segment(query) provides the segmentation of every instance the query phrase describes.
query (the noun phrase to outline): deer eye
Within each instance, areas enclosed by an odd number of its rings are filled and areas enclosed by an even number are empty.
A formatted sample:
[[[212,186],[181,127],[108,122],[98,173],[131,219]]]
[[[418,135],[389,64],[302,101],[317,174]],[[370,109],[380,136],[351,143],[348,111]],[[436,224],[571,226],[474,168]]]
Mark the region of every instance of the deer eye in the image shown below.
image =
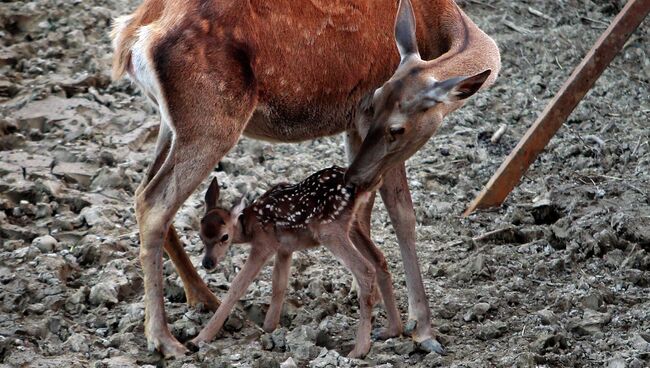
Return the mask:
[[[395,141],[397,136],[401,135],[405,132],[405,128],[403,127],[392,127],[390,128],[389,129],[389,134],[390,134],[389,139],[392,143],[393,142]]]
[[[228,234],[224,234],[221,238],[220,241],[223,242],[227,241],[229,239],[229,235]]]

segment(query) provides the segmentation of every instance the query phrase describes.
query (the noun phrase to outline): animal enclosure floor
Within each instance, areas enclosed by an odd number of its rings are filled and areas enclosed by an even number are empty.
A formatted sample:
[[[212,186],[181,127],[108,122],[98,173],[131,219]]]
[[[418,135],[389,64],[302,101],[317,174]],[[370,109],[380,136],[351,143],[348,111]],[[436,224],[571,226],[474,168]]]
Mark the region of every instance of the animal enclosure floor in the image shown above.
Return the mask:
[[[142,273],[138,258],[138,239],[132,196],[152,157],[157,125],[155,112],[128,81],[109,82],[111,47],[108,35],[111,18],[134,10],[140,0],[38,0],[0,3],[0,366],[69,367],[131,367],[145,365],[180,367],[276,367],[290,356],[301,366],[466,367],[649,367],[650,363],[650,22],[647,18],[500,209],[461,218],[461,214],[624,4],[622,0],[458,1],[481,29],[495,38],[502,52],[503,68],[497,83],[447,119],[444,126],[407,165],[417,217],[418,252],[436,330],[449,351],[447,357],[423,353],[406,337],[375,343],[365,361],[343,359],[352,346],[357,320],[357,298],[348,292],[351,276],[323,249],[296,254],[281,329],[271,334],[262,333],[261,326],[270,295],[270,264],[225,324],[225,331],[214,341],[182,360],[163,361],[158,354],[147,352],[143,331]],[[230,203],[247,191],[260,195],[274,183],[300,180],[321,168],[346,164],[341,136],[297,144],[269,144],[244,138],[213,173],[224,186],[221,199]],[[168,260],[164,267],[166,306],[172,332],[183,340],[195,335],[211,315],[186,307],[181,283]],[[381,201],[377,201],[372,224],[373,237],[387,255],[403,320],[407,317],[406,287],[398,245]],[[202,248],[197,231],[208,179],[179,212],[175,224],[194,263],[199,267]],[[247,247],[235,247],[215,273],[199,272],[220,297],[246,257]],[[494,144],[489,138],[505,123],[507,132]],[[375,308],[375,326],[385,323],[385,313]]]

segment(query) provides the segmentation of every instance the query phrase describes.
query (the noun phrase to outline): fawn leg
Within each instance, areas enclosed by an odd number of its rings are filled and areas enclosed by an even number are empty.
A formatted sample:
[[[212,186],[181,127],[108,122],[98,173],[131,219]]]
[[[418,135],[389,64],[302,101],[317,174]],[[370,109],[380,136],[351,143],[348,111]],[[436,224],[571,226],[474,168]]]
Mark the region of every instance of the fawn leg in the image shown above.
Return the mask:
[[[372,324],[371,319],[372,308],[374,304],[373,296],[376,292],[373,290],[375,287],[375,270],[372,264],[355,248],[347,234],[349,229],[341,229],[340,226],[331,226],[321,230],[319,237],[320,242],[329,249],[342,264],[351,271],[358,283],[359,287],[359,321],[357,329],[355,347],[348,355],[350,358],[361,358],[365,356],[370,349],[371,341],[370,336]]]
[[[373,264],[376,272],[376,279],[384,304],[387,313],[388,327],[378,330],[374,335],[380,339],[385,339],[401,335],[403,329],[399,311],[397,307],[393,289],[392,278],[388,269],[388,265],[382,252],[366,234],[364,230],[355,223],[351,229],[350,236],[355,246],[364,257]]]
[[[396,233],[404,266],[408,293],[409,311],[409,322],[406,329],[412,330],[411,337],[425,350],[442,354],[446,353],[444,347],[435,339],[431,325],[431,315],[427,298],[424,288],[417,256],[415,240],[416,239],[415,228],[416,221],[411,196],[409,191],[404,163],[390,170],[384,175],[380,193]],[[415,328],[408,328],[415,323]]]
[[[280,320],[282,307],[288,284],[288,280],[291,266],[292,252],[283,252],[279,251],[276,255],[273,273],[272,284],[272,295],[270,305],[266,315],[263,328],[267,332],[271,332],[275,330]]]
[[[235,304],[246,292],[249,286],[260,271],[266,261],[273,255],[275,251],[272,247],[258,243],[252,244],[250,253],[243,267],[233,280],[230,288],[222,303],[206,325],[195,338],[187,343],[192,349],[196,349],[201,342],[206,342],[212,340],[220,330]]]

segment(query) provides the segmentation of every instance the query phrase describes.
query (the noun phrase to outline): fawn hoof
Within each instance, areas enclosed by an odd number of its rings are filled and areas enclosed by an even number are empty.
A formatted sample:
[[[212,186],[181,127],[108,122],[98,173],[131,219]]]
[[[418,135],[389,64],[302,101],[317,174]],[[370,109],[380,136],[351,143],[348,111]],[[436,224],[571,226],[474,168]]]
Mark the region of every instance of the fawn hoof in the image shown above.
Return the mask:
[[[387,340],[387,339],[400,336],[402,334],[398,331],[396,331],[386,328],[377,328],[372,331],[371,336],[373,341],[380,341]]]
[[[404,334],[407,336],[412,336],[415,331],[417,327],[417,321],[415,320],[408,320],[406,324],[404,326]]]
[[[418,349],[429,353],[434,352],[441,355],[447,355],[447,351],[442,344],[435,339],[429,338],[415,344]]]

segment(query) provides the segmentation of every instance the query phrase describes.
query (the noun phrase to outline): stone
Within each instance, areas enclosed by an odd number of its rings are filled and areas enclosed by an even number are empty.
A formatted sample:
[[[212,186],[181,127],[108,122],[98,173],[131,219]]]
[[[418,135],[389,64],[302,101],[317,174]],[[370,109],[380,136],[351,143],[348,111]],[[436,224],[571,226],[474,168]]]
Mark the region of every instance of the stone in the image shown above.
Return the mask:
[[[50,235],[46,235],[44,236],[38,237],[36,238],[32,241],[32,245],[39,249],[40,251],[44,253],[48,253],[52,252],[55,248],[57,246],[58,242],[55,238]]]
[[[135,368],[139,367],[135,358],[127,356],[118,356],[114,357],[108,358],[101,360],[105,368]]]
[[[329,350],[325,348],[322,348],[317,357],[309,362],[309,368],[347,368],[352,366],[351,359],[346,358],[339,355],[339,353],[334,350]]]
[[[574,318],[568,321],[568,329],[574,333],[581,336],[592,335],[601,331],[603,326],[611,321],[611,314],[605,313],[601,313],[586,309],[582,318]]]
[[[490,308],[490,304],[482,302],[474,305],[462,318],[467,322],[474,320],[481,321]]]
[[[89,340],[88,336],[80,333],[74,333],[65,341],[64,345],[70,349],[75,352],[89,352],[90,348],[89,343],[88,345]]]
[[[97,170],[96,166],[92,164],[80,162],[61,162],[56,164],[52,170],[52,174],[68,182],[78,184],[85,188],[89,187],[92,178],[95,174]]]
[[[297,364],[296,363],[292,357],[289,357],[288,359],[280,364],[280,368],[298,368]]]
[[[490,340],[498,338],[502,336],[507,330],[507,324],[503,322],[500,321],[496,322],[489,322],[479,327],[478,330],[477,337],[482,340]]]
[[[94,305],[108,304],[110,305],[118,303],[118,286],[114,282],[110,282],[101,282],[93,286],[90,290],[89,301]]]

